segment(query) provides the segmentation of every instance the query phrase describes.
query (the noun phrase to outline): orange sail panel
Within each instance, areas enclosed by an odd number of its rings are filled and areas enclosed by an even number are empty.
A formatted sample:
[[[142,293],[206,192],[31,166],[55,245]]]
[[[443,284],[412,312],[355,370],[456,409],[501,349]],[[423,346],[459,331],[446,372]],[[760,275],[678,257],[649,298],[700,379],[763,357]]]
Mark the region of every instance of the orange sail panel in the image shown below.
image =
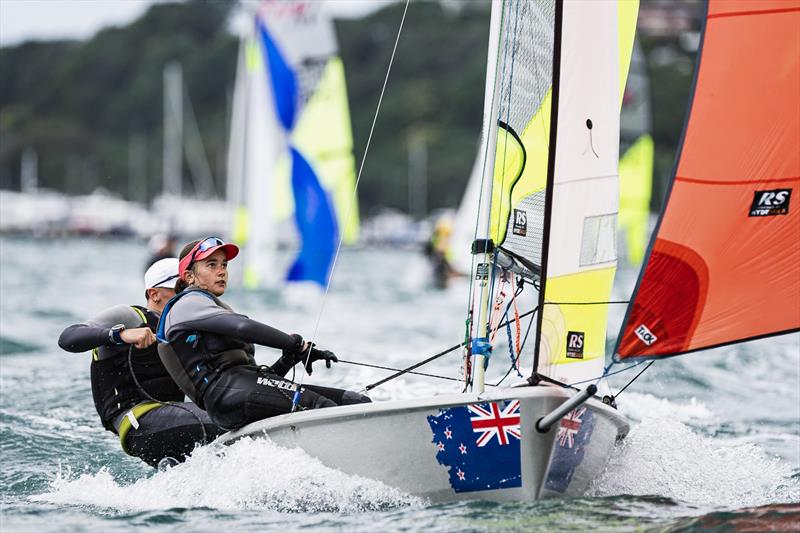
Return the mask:
[[[693,96],[671,191],[647,260],[617,342],[616,359],[672,355],[800,330],[800,0],[764,1],[760,0],[710,1]]]

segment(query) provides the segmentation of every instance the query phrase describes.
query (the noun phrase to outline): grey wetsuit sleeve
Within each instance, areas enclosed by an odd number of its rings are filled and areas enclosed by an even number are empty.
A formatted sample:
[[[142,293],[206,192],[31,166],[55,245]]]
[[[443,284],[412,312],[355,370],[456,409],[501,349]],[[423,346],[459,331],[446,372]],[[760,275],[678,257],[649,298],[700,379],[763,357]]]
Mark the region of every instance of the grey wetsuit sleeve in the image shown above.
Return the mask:
[[[275,328],[235,313],[231,313],[192,321],[185,324],[192,330],[204,331],[228,337],[235,338],[246,343],[252,343],[284,350],[290,350],[294,348],[296,342],[295,338]]]
[[[225,308],[219,306],[211,299],[199,293],[187,295],[176,302],[165,319],[165,332],[167,339],[173,339],[175,335],[181,331],[203,331],[234,338],[244,342],[257,344],[280,349],[292,349],[297,341],[293,337],[281,331]]]
[[[101,346],[110,345],[109,338],[109,332],[111,327],[117,324],[123,324],[127,328],[135,328],[141,326],[142,322],[138,313],[130,307],[122,305],[118,305],[105,310],[91,318],[85,323],[71,325],[61,333],[58,343],[61,348],[67,351],[75,353],[88,351]]]

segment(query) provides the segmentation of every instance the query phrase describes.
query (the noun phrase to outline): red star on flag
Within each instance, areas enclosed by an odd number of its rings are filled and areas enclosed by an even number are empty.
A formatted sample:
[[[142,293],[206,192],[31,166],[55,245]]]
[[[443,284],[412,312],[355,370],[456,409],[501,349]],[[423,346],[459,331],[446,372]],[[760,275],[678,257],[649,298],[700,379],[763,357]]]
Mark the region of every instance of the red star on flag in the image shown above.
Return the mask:
[[[452,432],[449,428],[449,427],[445,429],[444,433],[447,439],[451,439],[452,437]]]
[[[465,473],[460,469],[457,470],[457,475],[460,480],[464,480],[465,478]]]
[[[441,451],[443,451],[445,448],[444,444],[440,441],[439,441],[437,445],[437,448]]]
[[[462,442],[459,447],[461,454],[466,454],[467,452],[467,448]]]

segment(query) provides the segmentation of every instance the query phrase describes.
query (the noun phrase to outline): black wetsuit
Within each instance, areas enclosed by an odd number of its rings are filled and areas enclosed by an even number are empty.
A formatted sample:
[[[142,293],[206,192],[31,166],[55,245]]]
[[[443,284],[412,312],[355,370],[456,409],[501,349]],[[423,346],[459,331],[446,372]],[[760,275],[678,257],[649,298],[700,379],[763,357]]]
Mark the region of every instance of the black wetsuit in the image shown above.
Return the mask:
[[[109,340],[109,327],[122,323],[128,329],[148,326],[155,332],[159,316],[143,307],[119,305],[108,309],[83,324],[75,324],[65,329],[59,339],[59,347],[70,352],[92,351],[91,380],[94,403],[103,425],[108,430],[123,436],[121,444],[126,453],[139,458],[153,466],[166,456],[182,461],[203,438],[200,420],[210,441],[224,431],[212,423],[208,415],[193,403],[184,401],[184,394],[174,382],[160,361],[155,344],[141,351],[126,344],[116,345]],[[131,373],[131,366],[139,384],[148,394],[157,400],[170,403],[166,405],[159,405],[148,398],[136,384]]]
[[[159,353],[166,368],[188,396],[207,411],[214,422],[225,428],[238,428],[250,422],[290,412],[293,397],[299,385],[283,377],[294,365],[303,343],[299,336],[287,334],[237,313],[210,293],[197,289],[188,289],[174,298],[166,307],[159,326],[159,340],[169,342],[159,345]],[[303,385],[299,407],[305,409],[369,402],[369,398],[355,392],[312,385]],[[252,343],[280,349],[284,354],[271,366],[256,365]]]

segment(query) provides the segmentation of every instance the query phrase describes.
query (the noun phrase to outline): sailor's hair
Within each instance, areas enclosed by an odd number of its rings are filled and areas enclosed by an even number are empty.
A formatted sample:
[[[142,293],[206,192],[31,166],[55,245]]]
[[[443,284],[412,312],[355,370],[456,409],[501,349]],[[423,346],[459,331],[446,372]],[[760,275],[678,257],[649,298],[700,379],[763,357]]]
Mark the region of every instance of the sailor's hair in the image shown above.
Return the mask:
[[[183,246],[179,255],[179,259],[185,258],[200,241],[200,239],[197,239],[190,242]],[[176,294],[181,292],[189,286],[180,276],[176,282],[175,289]],[[192,269],[194,269],[194,265],[192,265]],[[183,272],[179,272],[179,277],[181,273]]]

